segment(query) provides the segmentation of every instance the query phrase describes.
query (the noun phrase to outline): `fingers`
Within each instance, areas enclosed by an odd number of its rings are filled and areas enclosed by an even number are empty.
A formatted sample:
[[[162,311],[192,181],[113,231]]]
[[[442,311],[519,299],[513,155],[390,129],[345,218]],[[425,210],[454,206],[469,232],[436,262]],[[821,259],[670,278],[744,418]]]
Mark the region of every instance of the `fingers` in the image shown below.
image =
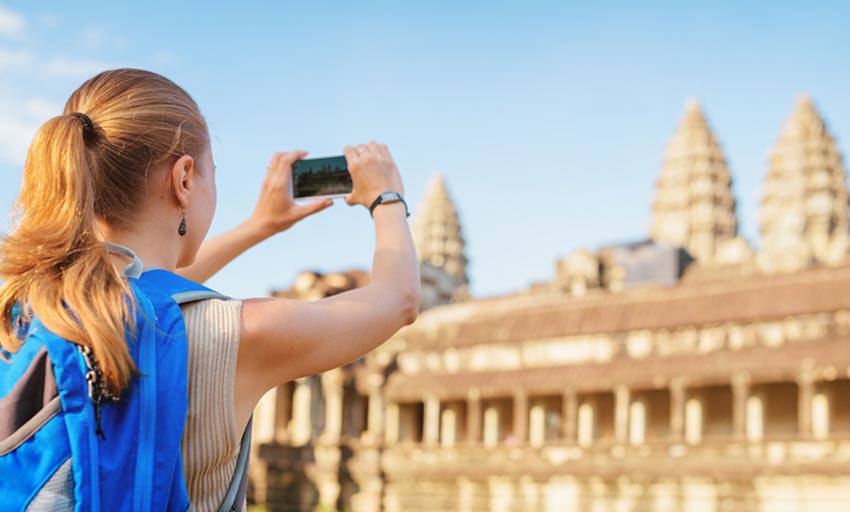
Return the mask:
[[[367,143],[344,147],[344,151],[354,185],[353,191],[344,198],[348,205],[365,204],[367,196],[373,196],[376,189],[385,190],[385,183],[388,178],[387,173],[392,172],[395,168],[386,145],[371,141]]]
[[[278,164],[280,160],[287,153],[283,152],[277,152],[273,154],[273,155],[267,168],[267,179],[275,175],[277,171]]]
[[[278,163],[278,167],[282,168],[291,167],[298,160],[302,158],[308,154],[307,152],[302,150],[290,152],[288,153],[284,153]]]
[[[290,152],[278,152],[274,154],[267,170],[267,174],[265,180],[265,186],[276,190],[279,188],[288,188],[291,175],[291,169],[294,162],[309,154],[305,151],[299,150]]]
[[[367,145],[371,153],[376,156],[383,156],[383,154],[381,150],[380,145],[374,141],[370,141]]]
[[[386,145],[375,141],[369,141],[367,145],[366,145],[370,153],[376,157],[392,160],[392,157]]]
[[[360,157],[358,151],[354,147],[350,146],[345,146],[344,150],[344,155],[348,164],[349,169],[357,167],[360,162]]]
[[[308,152],[301,150],[289,152],[276,152],[272,157],[268,169],[268,174],[273,174],[282,168],[284,169],[293,165],[295,161],[307,156]]]
[[[362,161],[368,161],[372,157],[370,149],[367,144],[358,144],[356,147],[359,156]]]

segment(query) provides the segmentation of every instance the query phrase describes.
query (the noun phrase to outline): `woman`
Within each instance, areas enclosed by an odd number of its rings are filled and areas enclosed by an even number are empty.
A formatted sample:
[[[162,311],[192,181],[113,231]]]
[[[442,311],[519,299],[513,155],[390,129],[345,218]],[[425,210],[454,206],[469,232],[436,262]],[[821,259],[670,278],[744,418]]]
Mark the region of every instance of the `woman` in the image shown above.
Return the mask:
[[[62,115],[45,122],[30,149],[24,171],[24,183],[16,206],[22,217],[0,247],[0,278],[6,280],[0,292],[0,340],[4,349],[14,351],[19,343],[7,315],[15,301],[28,301],[40,319],[56,318],[64,300],[80,321],[66,337],[91,348],[101,368],[107,389],[117,396],[134,383],[134,369],[124,339],[126,283],[113,278],[135,257],[147,268],[166,268],[200,283],[252,245],[331,205],[330,199],[297,206],[287,195],[292,164],[305,152],[277,153],[272,157],[256,209],[250,218],[234,230],[204,243],[216,206],[215,168],[206,123],[194,101],[183,89],[158,74],[136,69],[117,69],[98,74],[72,93]],[[376,240],[369,285],[312,303],[275,298],[207,299],[183,307],[189,351],[188,376],[189,410],[182,443],[183,461],[189,497],[197,510],[214,510],[222,501],[235,467],[241,435],[259,398],[267,391],[288,381],[343,365],[367,353],[417,317],[419,297],[418,267],[402,201],[378,205],[373,210]],[[369,207],[383,191],[403,192],[403,184],[388,149],[372,142],[344,149],[354,187],[345,203]],[[125,254],[108,250],[107,245],[127,247]]]

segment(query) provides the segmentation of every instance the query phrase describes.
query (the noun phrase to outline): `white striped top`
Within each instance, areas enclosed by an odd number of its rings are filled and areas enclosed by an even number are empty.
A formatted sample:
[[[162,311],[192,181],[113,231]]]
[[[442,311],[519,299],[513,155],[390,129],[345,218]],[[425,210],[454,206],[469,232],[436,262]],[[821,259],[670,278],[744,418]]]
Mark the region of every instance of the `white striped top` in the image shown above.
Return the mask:
[[[241,300],[208,299],[182,305],[188,340],[188,413],[182,443],[184,470],[190,500],[198,512],[217,510],[226,492],[235,469],[242,434],[235,423],[234,385],[241,324]]]

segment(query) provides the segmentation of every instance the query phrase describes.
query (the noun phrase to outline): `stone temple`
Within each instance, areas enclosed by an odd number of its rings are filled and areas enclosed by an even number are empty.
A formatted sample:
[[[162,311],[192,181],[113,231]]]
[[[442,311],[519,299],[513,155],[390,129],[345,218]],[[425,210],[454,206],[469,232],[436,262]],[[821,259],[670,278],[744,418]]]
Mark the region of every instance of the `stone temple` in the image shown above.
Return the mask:
[[[812,99],[801,97],[770,152],[760,198],[758,245],[739,237],[732,180],[724,153],[698,102],[690,101],[661,161],[647,240],[569,253],[555,261],[553,278],[501,297],[470,298],[464,232],[444,178],[436,175],[414,217],[415,239],[422,264],[423,310],[418,319],[372,353],[345,367],[288,383],[267,394],[255,413],[251,497],[269,510],[595,512],[850,511],[850,260],[848,256],[848,193],[842,157]],[[369,279],[364,271],[332,273],[301,272],[292,288],[275,294],[309,301],[360,286]]]

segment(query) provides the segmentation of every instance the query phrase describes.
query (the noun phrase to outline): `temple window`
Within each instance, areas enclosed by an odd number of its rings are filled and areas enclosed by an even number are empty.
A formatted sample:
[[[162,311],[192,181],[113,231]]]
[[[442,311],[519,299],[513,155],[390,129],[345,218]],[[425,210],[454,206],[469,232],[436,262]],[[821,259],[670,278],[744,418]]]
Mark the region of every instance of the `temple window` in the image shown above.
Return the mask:
[[[762,399],[763,416],[761,421],[764,438],[776,436],[786,436],[798,433],[798,409],[797,384],[790,382],[776,382],[757,385],[753,387],[753,394]]]
[[[344,384],[343,393],[343,402],[342,423],[343,435],[349,437],[359,437],[367,429],[368,423],[368,414],[369,406],[367,397],[358,393],[353,380]]]
[[[561,427],[563,405],[561,396],[554,395],[550,396],[541,396],[530,398],[529,425],[529,443],[535,447],[540,447],[548,443],[556,442],[561,438],[562,425]]]
[[[614,394],[610,392],[577,394],[578,410],[577,441],[580,446],[588,447],[600,440],[611,441],[614,437]]]
[[[689,390],[689,399],[686,405],[686,440],[691,444],[695,444],[704,439],[721,438],[729,438],[733,432],[733,397],[731,385],[714,385],[696,388]]]
[[[482,407],[484,411],[483,418],[483,442],[486,447],[493,447],[506,441],[513,435],[513,406],[511,398],[494,399],[482,400]]]
[[[424,404],[420,401],[415,402],[405,403],[398,403],[398,442],[418,443],[422,442],[424,414]]]
[[[440,415],[440,444],[444,447],[451,447],[461,441],[466,439],[467,411],[467,407],[465,401],[449,401],[442,404],[442,409]]]
[[[630,444],[640,444],[649,440],[655,440],[667,438],[670,432],[670,394],[668,389],[653,389],[649,390],[641,390],[632,392],[632,401],[630,407],[629,438]]]
[[[838,379],[831,381],[817,382],[816,391],[812,401],[812,434],[817,439],[824,439],[834,434],[845,434],[850,433],[850,400],[846,399],[850,394],[850,379]]]

